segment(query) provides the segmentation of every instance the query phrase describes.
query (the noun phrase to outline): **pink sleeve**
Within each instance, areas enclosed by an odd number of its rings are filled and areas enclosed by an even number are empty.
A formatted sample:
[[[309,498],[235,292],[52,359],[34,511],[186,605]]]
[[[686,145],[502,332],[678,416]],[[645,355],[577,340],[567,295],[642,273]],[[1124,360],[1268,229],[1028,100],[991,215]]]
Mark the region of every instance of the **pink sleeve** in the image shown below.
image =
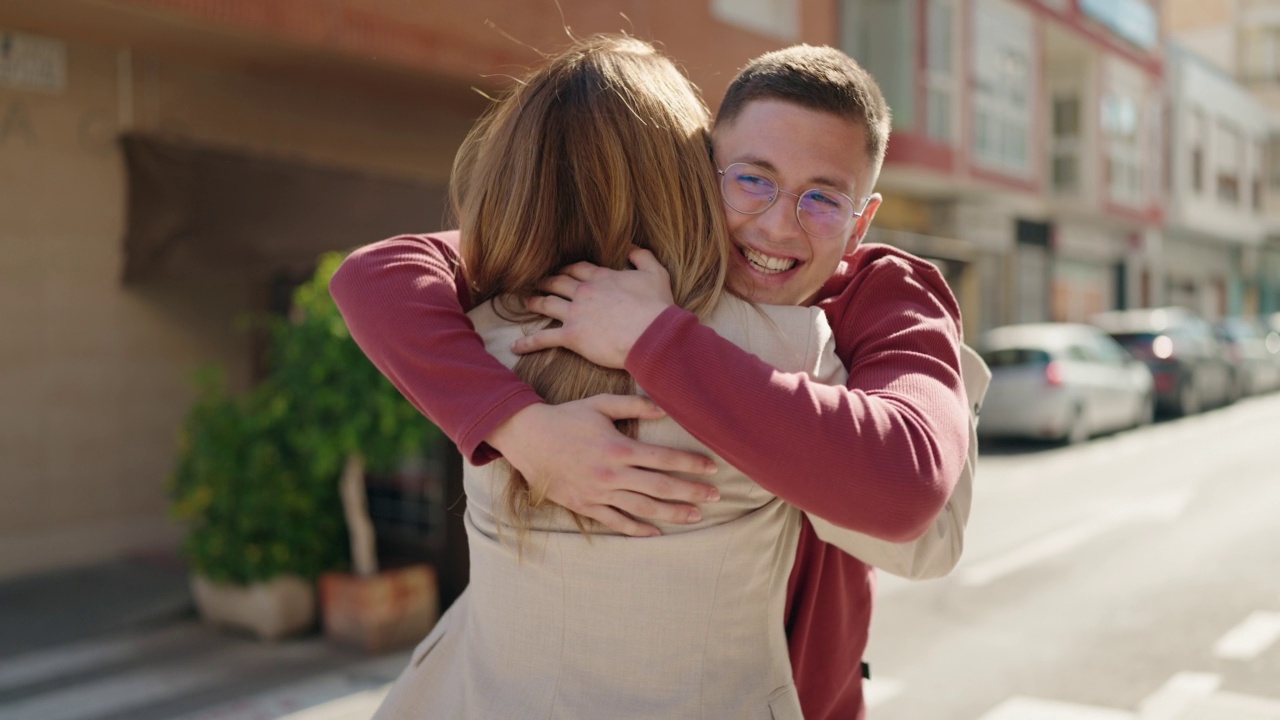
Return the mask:
[[[488,462],[499,455],[483,441],[500,424],[524,407],[542,401],[536,392],[487,352],[463,308],[470,305],[457,251],[457,232],[428,235],[402,235],[355,250],[345,261],[331,280],[330,290],[354,339],[379,370],[420,410],[456,442],[464,456],[477,463]]]
[[[670,308],[652,324],[629,354],[626,365],[641,387],[683,427],[771,492],[838,525],[893,542],[908,542],[923,534],[946,503],[966,457],[968,440],[967,402],[960,377],[958,309],[940,277],[921,279],[922,269],[890,257],[878,260],[855,277],[843,292],[822,302],[836,335],[837,353],[850,372],[846,387],[822,385],[802,374],[782,373],[718,335],[685,310]]]

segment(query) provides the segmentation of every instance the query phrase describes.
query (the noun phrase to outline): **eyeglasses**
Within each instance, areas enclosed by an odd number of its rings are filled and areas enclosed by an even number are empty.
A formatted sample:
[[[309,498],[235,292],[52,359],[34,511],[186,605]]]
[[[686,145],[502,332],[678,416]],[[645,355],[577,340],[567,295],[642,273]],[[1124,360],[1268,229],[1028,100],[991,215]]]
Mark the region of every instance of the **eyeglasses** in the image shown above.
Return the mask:
[[[747,163],[734,163],[719,171],[723,199],[728,206],[738,212],[751,215],[762,214],[770,208],[781,193],[797,198],[796,211],[797,220],[804,231],[815,238],[832,238],[843,234],[855,218],[861,217],[870,198],[864,197],[859,205],[846,194],[831,189],[813,188],[799,194],[780,189],[774,176],[760,167]]]

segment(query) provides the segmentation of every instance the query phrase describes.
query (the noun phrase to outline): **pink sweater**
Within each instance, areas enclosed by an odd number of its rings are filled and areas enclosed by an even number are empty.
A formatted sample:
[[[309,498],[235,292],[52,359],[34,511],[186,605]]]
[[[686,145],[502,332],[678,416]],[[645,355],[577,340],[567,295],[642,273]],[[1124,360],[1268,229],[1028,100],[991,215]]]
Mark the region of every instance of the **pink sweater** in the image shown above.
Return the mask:
[[[834,330],[838,355],[850,372],[846,387],[823,386],[799,374],[780,373],[700,324],[691,313],[672,307],[651,325],[627,357],[626,367],[642,388],[682,426],[765,488],[798,507],[860,532],[893,541],[913,541],[929,527],[949,496],[967,453],[969,415],[959,370],[960,312],[940,273],[928,262],[887,246],[863,245],[847,258],[820,293],[819,303]],[[541,398],[486,351],[464,312],[470,305],[457,254],[457,232],[423,236],[407,234],[365,247],[350,255],[329,286],[355,340],[384,374],[476,463],[491,461],[497,453],[482,441],[505,419]],[[871,568],[817,538],[806,521],[789,586],[787,624],[793,670],[806,718],[864,717],[859,666],[869,630],[874,578]]]

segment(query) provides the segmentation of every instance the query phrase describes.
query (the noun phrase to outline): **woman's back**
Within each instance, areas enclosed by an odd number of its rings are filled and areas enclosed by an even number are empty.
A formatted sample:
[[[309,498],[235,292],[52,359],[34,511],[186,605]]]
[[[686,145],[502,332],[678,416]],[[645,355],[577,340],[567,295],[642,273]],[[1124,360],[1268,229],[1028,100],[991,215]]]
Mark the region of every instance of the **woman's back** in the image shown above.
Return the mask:
[[[794,554],[800,514],[717,457],[720,471],[713,477],[723,499],[703,508],[703,520],[691,526],[662,526],[662,537],[637,539],[607,533],[581,534],[567,512],[553,507],[535,508],[519,550],[514,529],[500,521],[505,512],[504,489],[510,475],[505,463],[466,467],[464,480],[468,497],[466,518],[471,556],[471,585],[419,650],[378,717],[521,718],[799,718],[800,712],[792,683],[784,630],[785,589]],[[825,383],[842,382],[844,375],[821,310],[796,307],[755,307],[728,297],[704,321],[716,331],[782,371],[805,372]],[[510,366],[516,360],[507,348],[524,329],[503,319],[487,303],[470,314],[491,353]],[[641,423],[640,440],[715,456],[670,419]],[[724,418],[728,422],[758,428],[762,418]]]

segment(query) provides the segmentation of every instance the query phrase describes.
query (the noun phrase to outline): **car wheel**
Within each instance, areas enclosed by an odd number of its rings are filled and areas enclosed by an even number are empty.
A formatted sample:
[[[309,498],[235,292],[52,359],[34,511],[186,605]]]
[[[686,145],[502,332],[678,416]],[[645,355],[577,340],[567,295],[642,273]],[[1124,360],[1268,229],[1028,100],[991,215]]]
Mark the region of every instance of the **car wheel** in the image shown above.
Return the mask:
[[[1083,407],[1079,407],[1075,411],[1063,439],[1064,443],[1068,445],[1078,445],[1087,441],[1090,437],[1090,433],[1087,421],[1087,416]]]
[[[1179,390],[1178,403],[1178,411],[1180,415],[1185,416],[1197,414],[1200,410],[1200,401],[1199,392],[1193,376],[1184,380]]]

